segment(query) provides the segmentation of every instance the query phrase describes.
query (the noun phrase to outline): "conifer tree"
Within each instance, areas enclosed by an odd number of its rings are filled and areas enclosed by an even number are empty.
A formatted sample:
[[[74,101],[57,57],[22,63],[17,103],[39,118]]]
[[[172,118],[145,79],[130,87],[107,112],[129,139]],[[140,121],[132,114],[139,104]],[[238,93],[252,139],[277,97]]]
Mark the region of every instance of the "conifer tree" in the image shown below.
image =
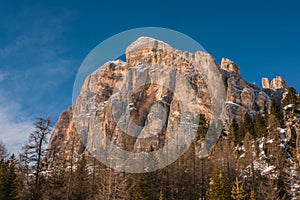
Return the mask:
[[[254,126],[254,133],[255,131],[254,137],[257,138],[265,137],[267,134],[267,121],[265,117],[260,113],[256,115],[256,118]]]
[[[297,108],[299,105],[299,103],[296,90],[292,87],[289,87],[288,90],[288,92],[286,96],[282,101],[281,107],[282,109],[286,106],[290,104],[292,104]]]
[[[164,193],[162,188],[160,188],[159,199],[160,200],[165,200],[164,195]]]
[[[159,189],[158,191],[159,186],[159,182],[157,181],[158,177],[158,171],[153,171],[151,170],[155,169],[158,163],[157,157],[154,154],[150,153],[154,151],[154,149],[152,145],[150,145],[149,150],[150,152],[146,155],[145,160],[145,169],[148,169],[152,171],[147,173],[140,174],[139,179],[135,187],[135,199],[157,199],[159,194]]]
[[[237,133],[236,138],[236,142],[238,145],[242,145],[242,141],[244,138],[247,132],[248,132],[252,135],[254,135],[254,124],[251,117],[248,113],[245,113],[243,121],[241,124],[241,125]]]
[[[13,200],[17,199],[18,191],[18,183],[15,163],[16,165],[16,160],[14,155],[12,155],[9,161],[2,161],[0,165],[0,199],[9,200]]]
[[[89,199],[90,188],[89,175],[89,174],[87,166],[87,161],[84,154],[82,156],[77,165],[77,168],[74,174],[73,193],[73,199],[78,200]]]
[[[275,101],[273,99],[271,105],[270,110],[270,114],[268,118],[268,121],[269,133],[273,131],[276,131],[278,127],[282,126],[281,125],[282,117],[279,107],[277,106]]]
[[[229,189],[227,177],[225,175],[224,170],[219,171],[218,168],[214,168],[212,175],[212,183],[210,186],[210,188],[207,193],[207,199],[210,200],[226,200],[230,199],[230,189]]]
[[[140,174],[139,177],[139,179],[135,187],[134,196],[134,200],[148,200],[149,198],[148,199],[147,189],[148,185],[144,174]]]
[[[250,196],[250,200],[256,200],[256,195],[254,190],[251,190]]]
[[[247,195],[244,190],[242,186],[239,184],[241,184],[241,180],[240,182],[236,176],[236,178],[233,188],[232,186],[231,194],[231,198],[235,200],[242,200],[246,198],[247,196]]]
[[[274,99],[273,99],[271,103],[270,110],[270,115],[273,115],[274,118],[278,119],[281,124],[282,114],[280,111],[280,108],[279,107],[276,103]]]
[[[233,119],[230,126],[229,131],[233,137],[234,139],[235,145],[239,144],[240,142],[240,140],[241,142],[243,138],[240,137],[239,132],[239,126],[235,118],[233,118]]]
[[[0,161],[6,159],[8,155],[8,152],[6,147],[2,141],[1,139],[0,141]]]
[[[64,199],[64,195],[66,187],[65,171],[60,164],[59,166],[55,167],[54,168],[51,173],[51,174],[48,178],[47,182],[48,188],[48,198],[51,200],[57,200]]]
[[[284,172],[283,174],[283,169],[280,169],[278,178],[277,179],[277,184],[276,182],[277,186],[276,190],[277,198],[278,200],[282,200],[289,199],[289,189],[287,179],[289,177],[285,177]]]
[[[270,162],[275,165],[281,163],[280,159],[284,159],[284,150],[278,146],[282,145],[281,144],[280,136],[278,130],[281,126],[281,123],[280,112],[277,106],[273,100],[271,106],[270,110],[270,114],[268,118],[268,132],[267,139],[273,142],[270,142],[265,144],[266,150],[266,154]]]
[[[253,135],[254,133],[254,124],[251,117],[249,113],[245,113],[242,125],[241,124],[241,128],[245,135],[248,132]]]

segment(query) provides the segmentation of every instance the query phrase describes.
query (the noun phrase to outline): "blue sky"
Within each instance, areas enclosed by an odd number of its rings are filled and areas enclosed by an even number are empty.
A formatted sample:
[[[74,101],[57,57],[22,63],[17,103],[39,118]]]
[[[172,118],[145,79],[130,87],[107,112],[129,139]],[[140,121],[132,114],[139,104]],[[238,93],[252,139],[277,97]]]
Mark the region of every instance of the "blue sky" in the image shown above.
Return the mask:
[[[111,36],[125,30],[141,27],[163,27],[176,30],[188,35],[197,41],[219,61],[223,57],[227,57],[235,61],[241,68],[242,75],[250,82],[260,83],[261,77],[267,77],[272,78],[277,75],[281,75],[288,83],[300,91],[300,84],[298,76],[300,50],[300,4],[296,1],[254,1],[198,1],[114,1],[89,1],[85,3],[81,1],[32,1],[0,1],[0,139],[6,143],[10,151],[16,152],[17,147],[24,142],[36,118],[50,116],[56,121],[60,112],[71,106],[72,98],[72,89],[76,73],[81,63],[90,51],[101,42]]]

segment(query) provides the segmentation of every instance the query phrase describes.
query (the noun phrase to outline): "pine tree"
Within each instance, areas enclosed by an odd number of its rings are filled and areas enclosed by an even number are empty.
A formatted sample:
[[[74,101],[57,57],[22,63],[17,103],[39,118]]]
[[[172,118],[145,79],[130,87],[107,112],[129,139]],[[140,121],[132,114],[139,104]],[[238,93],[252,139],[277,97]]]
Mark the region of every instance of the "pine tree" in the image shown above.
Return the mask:
[[[159,199],[160,200],[165,200],[164,195],[164,193],[162,188],[160,188]]]
[[[266,154],[270,162],[275,165],[280,164],[280,162],[281,162],[279,158],[282,158],[284,154],[284,150],[281,148],[278,147],[282,144],[281,143],[280,136],[278,130],[281,126],[281,120],[280,115],[281,117],[279,110],[274,101],[273,100],[271,107],[270,115],[268,117],[268,131],[267,140],[272,141],[271,143],[267,143],[265,144],[266,150]]]
[[[8,152],[6,147],[2,141],[1,139],[0,141],[0,161],[6,159],[8,155]]]
[[[242,186],[240,185],[241,181],[240,182],[236,176],[235,184],[232,188],[231,193],[231,198],[235,200],[242,200],[246,198],[247,196],[247,195],[244,190]]]
[[[235,118],[233,118],[233,119],[230,126],[229,131],[231,134],[232,135],[233,135],[235,145],[240,144],[240,142],[244,139],[240,137],[239,132],[239,126]]]
[[[277,184],[276,182],[277,186],[276,190],[277,198],[278,200],[282,200],[289,199],[289,188],[287,180],[287,176],[286,178],[283,172],[283,168],[281,171],[280,169],[279,175],[277,179]]]
[[[257,191],[260,191],[262,195],[262,199],[267,200],[275,200],[277,197],[276,190],[273,188],[276,188],[276,181],[270,177],[265,177],[263,181],[260,186],[259,190]]]
[[[236,137],[236,142],[238,145],[242,145],[242,141],[244,138],[247,132],[248,132],[252,135],[254,135],[254,124],[251,117],[248,113],[245,113],[243,122],[242,122],[240,127],[237,132]]]
[[[207,193],[207,199],[210,200],[226,200],[230,199],[230,189],[229,189],[227,177],[225,175],[224,170],[219,171],[218,168],[214,168],[212,175],[212,183],[210,186],[210,188]]]
[[[61,164],[53,169],[50,176],[49,176],[47,181],[48,185],[48,196],[49,200],[56,200],[65,199],[63,193],[64,195],[66,187],[65,171],[62,167]]]
[[[277,106],[274,100],[272,100],[272,103],[270,109],[270,113],[268,117],[268,121],[267,119],[269,129],[268,130],[270,135],[270,132],[277,132],[277,128],[281,127],[282,117],[279,107]]]
[[[16,160],[14,155],[12,155],[9,161],[2,161],[0,165],[0,199],[9,200],[13,200],[17,199],[18,191],[18,183],[16,171],[16,165],[15,167]]]
[[[254,133],[255,131],[254,137],[257,138],[265,137],[267,134],[267,121],[265,117],[260,113],[256,115],[256,118],[254,126]]]
[[[250,200],[256,200],[256,195],[254,190],[251,190],[250,196]]]
[[[276,103],[274,99],[273,99],[271,103],[270,110],[270,115],[272,115],[281,122],[282,116],[282,114],[279,107]]]
[[[292,87],[290,87],[289,89],[288,87],[288,92],[286,96],[282,101],[281,107],[283,111],[283,109],[284,107],[290,104],[292,104],[297,108],[299,105],[299,103],[296,90]]]
[[[74,174],[74,181],[73,186],[74,184],[73,191],[73,199],[78,200],[89,199],[90,187],[89,178],[89,174],[87,166],[87,161],[84,155],[83,154],[77,165],[77,168]]]
[[[136,185],[135,186],[135,199],[157,199],[159,194],[159,189],[158,191],[159,186],[158,177],[158,171],[152,171],[152,170],[156,169],[156,168],[158,164],[158,160],[157,158],[154,154],[150,153],[154,151],[154,149],[152,145],[150,145],[149,150],[150,152],[146,154],[146,156],[144,162],[144,168],[147,169],[151,170],[152,172],[148,172],[146,173],[140,174],[139,179]]]
[[[241,126],[241,128],[244,133],[244,135],[248,132],[253,135],[254,135],[254,124],[251,117],[248,113],[245,113],[243,122]]]
[[[134,200],[148,200],[149,198],[148,199],[147,189],[148,185],[144,174],[140,174],[139,179],[135,187],[134,196]]]

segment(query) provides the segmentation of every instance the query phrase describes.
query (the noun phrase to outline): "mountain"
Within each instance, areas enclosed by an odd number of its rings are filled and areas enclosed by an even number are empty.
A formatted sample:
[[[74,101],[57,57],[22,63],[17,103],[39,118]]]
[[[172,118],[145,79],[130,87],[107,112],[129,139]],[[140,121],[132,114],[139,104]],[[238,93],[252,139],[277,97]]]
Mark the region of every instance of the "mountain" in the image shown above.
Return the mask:
[[[165,139],[173,137],[170,128],[178,116],[179,107],[176,103],[176,98],[173,91],[179,91],[183,95],[195,93],[196,99],[185,99],[190,105],[192,101],[198,104],[198,114],[203,113],[209,121],[212,113],[211,95],[206,82],[192,63],[197,63],[203,70],[210,70],[211,63],[216,66],[222,77],[226,95],[225,108],[225,128],[228,129],[230,123],[233,118],[240,122],[247,111],[254,119],[257,113],[267,113],[270,105],[270,96],[278,90],[286,90],[287,86],[282,78],[278,77],[271,81],[263,79],[263,90],[253,84],[246,82],[240,74],[240,68],[231,60],[223,58],[219,66],[212,56],[204,52],[189,53],[178,50],[163,42],[151,38],[141,37],[126,49],[126,63],[120,60],[108,62],[87,77],[75,105],[61,114],[49,144],[51,149],[55,152],[62,152],[69,148],[71,139],[79,133],[84,138],[93,137],[87,134],[94,132],[93,128],[98,127],[116,144],[120,146],[127,140],[127,149],[138,151],[139,146],[151,146],[155,149],[161,148],[166,143]],[[156,109],[161,109],[159,105],[167,107],[166,113],[159,113],[167,116],[165,129],[159,131],[160,122],[151,120],[150,116],[157,114]],[[192,87],[189,92],[181,92],[186,90],[184,83],[173,78],[178,71]],[[152,141],[148,144],[142,144],[144,139],[139,139],[139,133],[147,137],[153,134]],[[80,155],[83,151],[83,146],[76,142],[76,149]],[[128,130],[127,134],[134,137],[126,138],[122,133],[124,129]],[[74,120],[78,121],[78,124],[85,124],[81,127],[74,128]],[[123,103],[111,105],[113,101],[122,102],[127,102],[127,109]],[[88,122],[90,131],[86,130]],[[161,80],[163,87],[158,85]],[[129,98],[124,95],[132,94]],[[122,92],[115,92],[120,88]],[[153,106],[158,101],[157,107]],[[165,116],[154,116],[162,118]],[[95,118],[90,122],[91,117]],[[85,113],[81,112],[85,108]],[[126,125],[118,126],[122,123]],[[157,132],[152,131],[157,128]],[[148,109],[152,106],[152,110]]]
[[[194,53],[180,51],[161,41],[142,36],[126,48],[126,60],[109,61],[89,75],[85,80],[75,104],[61,114],[49,142],[48,160],[51,166],[58,166],[63,159],[63,165],[72,176],[74,166],[84,157],[88,157],[88,167],[92,174],[92,181],[96,200],[108,197],[115,199],[140,199],[145,195],[150,199],[156,199],[163,194],[169,199],[208,199],[213,189],[214,172],[218,171],[226,177],[228,193],[240,178],[248,194],[255,194],[258,199],[298,199],[300,195],[300,183],[297,178],[300,174],[300,98],[294,89],[288,86],[283,78],[278,76],[271,80],[262,77],[262,90],[256,85],[248,82],[241,76],[239,66],[229,59],[223,58],[220,64],[208,53],[199,51]],[[226,200],[228,194],[225,190]]]

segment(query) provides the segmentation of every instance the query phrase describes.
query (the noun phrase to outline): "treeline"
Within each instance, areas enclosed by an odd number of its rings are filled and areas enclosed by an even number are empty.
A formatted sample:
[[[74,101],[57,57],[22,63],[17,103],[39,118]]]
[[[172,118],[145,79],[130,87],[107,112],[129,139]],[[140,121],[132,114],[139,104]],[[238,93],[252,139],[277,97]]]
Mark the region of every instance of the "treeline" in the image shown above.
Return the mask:
[[[74,144],[68,151],[58,152],[49,159],[48,139],[52,132],[52,124],[50,118],[45,119],[41,118],[37,120],[34,131],[29,135],[28,142],[22,146],[19,156],[9,155],[3,143],[0,143],[0,199],[39,199],[68,200],[93,199],[108,200],[112,199],[155,200],[168,200],[197,199],[219,200],[236,199],[240,200],[257,199],[265,200],[272,199],[300,199],[300,190],[298,150],[298,142],[299,136],[294,128],[289,131],[281,131],[288,129],[286,121],[297,117],[294,112],[299,105],[299,101],[295,89],[289,89],[288,93],[280,105],[273,101],[269,113],[259,114],[253,119],[247,112],[242,121],[238,123],[234,118],[228,131],[224,130],[218,142],[213,148],[208,158],[200,158],[198,153],[208,127],[208,123],[202,114],[199,118],[199,126],[196,139],[189,148],[178,160],[167,167],[150,173],[140,174],[133,174],[115,171],[99,162],[87,153],[80,154],[74,151]]]

